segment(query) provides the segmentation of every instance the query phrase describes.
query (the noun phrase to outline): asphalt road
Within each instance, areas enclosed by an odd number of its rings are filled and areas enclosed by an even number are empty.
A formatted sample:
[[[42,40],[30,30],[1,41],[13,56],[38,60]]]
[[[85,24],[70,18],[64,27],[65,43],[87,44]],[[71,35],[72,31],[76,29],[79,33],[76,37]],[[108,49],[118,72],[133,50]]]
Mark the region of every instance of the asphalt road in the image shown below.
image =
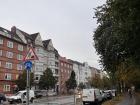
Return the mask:
[[[136,93],[136,94],[131,97],[133,98],[130,98],[128,94],[126,94],[123,100],[122,99],[122,103],[121,101],[118,105],[140,105],[140,95]]]
[[[74,96],[72,95],[70,96],[62,96],[48,97],[44,97],[39,99],[35,99],[33,103],[30,103],[30,105],[74,105]],[[0,105],[23,105],[23,104],[10,104],[7,102],[4,103]],[[81,102],[80,104],[76,104],[78,105],[82,105]],[[27,105],[25,103],[24,105]]]
[[[74,105],[75,101],[74,100],[74,96],[72,95],[70,96],[66,96],[52,97],[46,98],[38,99],[34,101],[34,105],[42,104],[43,105]],[[81,105],[81,104],[80,103],[80,105]]]

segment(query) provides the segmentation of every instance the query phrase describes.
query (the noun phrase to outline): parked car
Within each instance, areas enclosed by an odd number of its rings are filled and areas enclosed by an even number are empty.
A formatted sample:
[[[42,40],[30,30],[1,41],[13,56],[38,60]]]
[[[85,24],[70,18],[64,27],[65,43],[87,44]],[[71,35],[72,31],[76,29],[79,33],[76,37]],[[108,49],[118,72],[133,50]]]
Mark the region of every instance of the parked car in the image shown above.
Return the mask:
[[[34,93],[35,91],[35,96],[36,98],[40,98],[46,96],[47,96],[47,90],[35,90]]]
[[[83,89],[82,96],[83,105],[85,105],[87,103],[99,105],[102,101],[102,94],[101,94],[99,89],[93,88],[89,89]]]
[[[107,99],[112,99],[113,96],[111,90],[107,90],[103,91],[107,94]]]
[[[11,104],[15,102],[18,103],[22,103],[20,102],[25,103],[27,98],[26,93],[28,91],[24,90],[22,91],[20,91],[15,94],[12,96],[10,96],[7,98],[9,103]],[[29,93],[29,98],[30,102],[33,102],[33,100],[35,97],[34,91],[32,90],[30,90]]]
[[[35,97],[38,98],[39,98],[43,96],[41,90],[35,90],[34,93],[35,93]]]
[[[4,94],[2,93],[0,93],[0,104],[2,101],[6,101],[6,98]]]
[[[108,100],[107,99],[107,93],[106,93],[102,90],[100,90],[100,92],[102,96],[102,101]]]
[[[48,92],[47,95],[50,96],[56,96],[58,94],[55,92]]]
[[[114,88],[113,90],[111,90],[112,95],[114,98],[117,94],[117,92]]]

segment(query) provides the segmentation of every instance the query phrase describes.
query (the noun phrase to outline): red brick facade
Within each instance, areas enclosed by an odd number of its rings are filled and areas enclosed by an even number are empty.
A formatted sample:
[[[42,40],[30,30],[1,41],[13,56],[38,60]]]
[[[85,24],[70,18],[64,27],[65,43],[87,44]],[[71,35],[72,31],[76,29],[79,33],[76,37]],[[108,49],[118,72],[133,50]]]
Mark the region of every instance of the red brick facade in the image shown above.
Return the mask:
[[[12,93],[15,86],[14,82],[13,81],[17,79],[19,75],[20,74],[22,73],[24,66],[23,68],[23,63],[22,59],[24,56],[26,52],[26,45],[11,38],[9,38],[0,34],[0,39],[2,43],[0,43],[0,92],[2,92],[8,94]],[[13,47],[8,47],[8,43],[9,41],[11,42]],[[19,46],[20,46],[22,50],[19,50]]]
[[[73,66],[71,62],[67,59],[65,57],[61,57],[59,58],[60,66],[60,80],[59,78],[60,86],[60,93],[62,93],[62,94],[67,92],[67,91],[65,83],[70,77],[72,69],[73,71]]]

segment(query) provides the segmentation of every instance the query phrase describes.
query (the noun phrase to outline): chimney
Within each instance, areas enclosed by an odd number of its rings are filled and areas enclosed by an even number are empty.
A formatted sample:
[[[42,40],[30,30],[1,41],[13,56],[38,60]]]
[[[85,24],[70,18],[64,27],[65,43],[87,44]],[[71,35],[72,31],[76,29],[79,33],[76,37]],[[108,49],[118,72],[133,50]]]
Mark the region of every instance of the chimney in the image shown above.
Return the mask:
[[[16,34],[16,27],[14,25],[11,29],[11,33]]]

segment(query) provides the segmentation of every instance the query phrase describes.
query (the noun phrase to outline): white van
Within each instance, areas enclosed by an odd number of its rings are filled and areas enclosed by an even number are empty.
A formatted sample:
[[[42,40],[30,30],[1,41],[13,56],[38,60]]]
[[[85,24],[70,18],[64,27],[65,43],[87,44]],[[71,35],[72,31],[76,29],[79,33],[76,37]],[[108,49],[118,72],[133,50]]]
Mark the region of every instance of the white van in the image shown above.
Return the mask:
[[[95,89],[94,88],[90,89],[83,89],[82,93],[82,97],[83,105],[87,104],[85,103],[90,103],[91,104],[92,103],[97,105],[101,103],[102,101],[102,96],[99,89]]]
[[[16,95],[10,96],[7,98],[9,103],[11,104],[15,102],[20,103],[25,103],[27,98],[26,93],[28,91],[25,90],[21,91],[20,91],[15,94]],[[33,101],[35,97],[34,91],[32,90],[30,90],[29,93],[29,98],[30,102],[34,102]]]

